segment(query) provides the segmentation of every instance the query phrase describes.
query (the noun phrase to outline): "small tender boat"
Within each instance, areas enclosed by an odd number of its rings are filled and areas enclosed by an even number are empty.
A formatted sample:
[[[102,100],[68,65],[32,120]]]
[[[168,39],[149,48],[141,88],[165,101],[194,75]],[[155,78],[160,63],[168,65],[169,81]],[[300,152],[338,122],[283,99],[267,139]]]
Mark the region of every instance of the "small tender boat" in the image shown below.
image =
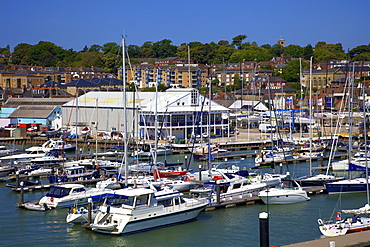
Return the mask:
[[[67,223],[75,223],[75,224],[88,222],[89,219],[87,218],[89,217],[88,212],[88,208],[84,206],[80,207],[71,209],[68,214],[66,219]],[[100,212],[97,208],[93,208],[91,211],[91,219],[93,220],[96,216],[98,212]]]

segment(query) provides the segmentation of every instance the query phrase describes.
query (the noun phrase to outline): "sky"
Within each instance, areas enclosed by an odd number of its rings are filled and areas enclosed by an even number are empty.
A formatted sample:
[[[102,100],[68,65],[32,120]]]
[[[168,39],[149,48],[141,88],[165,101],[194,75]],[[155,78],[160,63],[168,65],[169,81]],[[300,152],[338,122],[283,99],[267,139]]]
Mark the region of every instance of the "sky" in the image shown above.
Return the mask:
[[[313,46],[321,41],[331,44],[341,43],[345,51],[352,49],[360,45],[368,45],[370,41],[370,0],[253,0],[231,0],[227,1],[215,0],[189,0],[185,1],[173,0],[139,0],[62,0],[0,0],[0,48],[10,45],[11,51],[20,43],[35,45],[40,41],[49,41],[65,49],[82,50],[85,46],[102,45],[111,42],[120,43],[122,36],[126,38],[126,45],[142,45],[147,41],[156,42],[166,39],[171,40],[173,45],[179,46],[183,43],[196,42],[207,43],[225,40],[231,42],[234,37],[242,34],[247,36],[246,42],[255,42],[260,46],[264,44],[275,45],[279,39],[286,39],[286,45]]]

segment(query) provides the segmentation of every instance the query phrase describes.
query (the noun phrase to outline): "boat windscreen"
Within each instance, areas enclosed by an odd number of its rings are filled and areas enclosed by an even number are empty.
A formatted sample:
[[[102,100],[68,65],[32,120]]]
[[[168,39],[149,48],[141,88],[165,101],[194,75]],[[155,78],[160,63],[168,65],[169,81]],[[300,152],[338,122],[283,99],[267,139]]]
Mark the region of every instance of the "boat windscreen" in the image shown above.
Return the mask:
[[[69,195],[69,194],[71,190],[71,188],[55,187],[51,187],[49,192],[45,195],[49,197],[54,197],[59,198]]]

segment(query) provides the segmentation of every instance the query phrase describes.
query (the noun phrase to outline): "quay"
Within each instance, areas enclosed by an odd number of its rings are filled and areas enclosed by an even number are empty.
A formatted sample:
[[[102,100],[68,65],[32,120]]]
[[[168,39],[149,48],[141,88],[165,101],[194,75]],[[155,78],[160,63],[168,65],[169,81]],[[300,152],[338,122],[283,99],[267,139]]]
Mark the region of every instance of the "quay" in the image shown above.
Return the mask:
[[[359,232],[347,234],[342,236],[322,238],[304,242],[287,245],[281,246],[282,247],[329,247],[333,246],[338,247],[366,247],[370,246],[370,241],[369,232],[367,231],[362,231],[364,232]]]

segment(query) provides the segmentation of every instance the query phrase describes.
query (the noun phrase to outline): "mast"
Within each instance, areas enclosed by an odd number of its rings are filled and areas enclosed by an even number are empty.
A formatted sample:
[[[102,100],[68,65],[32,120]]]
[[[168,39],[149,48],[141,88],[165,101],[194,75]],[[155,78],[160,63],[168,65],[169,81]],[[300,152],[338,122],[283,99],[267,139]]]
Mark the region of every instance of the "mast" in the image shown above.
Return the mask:
[[[128,179],[127,181],[128,173],[128,141],[128,137],[127,133],[128,129],[127,122],[128,124],[127,118],[127,114],[126,101],[127,103],[126,94],[126,77],[125,72],[126,74],[125,54],[125,40],[122,36],[122,57],[123,61],[122,72],[123,90],[124,110],[123,116],[124,120],[124,157],[123,161],[125,169],[125,187],[129,186],[128,185]]]
[[[312,109],[313,104],[312,99],[312,64],[313,58],[311,55],[310,62],[310,92],[309,96],[310,108],[310,128],[309,132],[310,138],[309,136],[310,142],[310,153],[309,172],[309,176],[312,176],[312,119],[313,121],[312,114],[313,114]]]

